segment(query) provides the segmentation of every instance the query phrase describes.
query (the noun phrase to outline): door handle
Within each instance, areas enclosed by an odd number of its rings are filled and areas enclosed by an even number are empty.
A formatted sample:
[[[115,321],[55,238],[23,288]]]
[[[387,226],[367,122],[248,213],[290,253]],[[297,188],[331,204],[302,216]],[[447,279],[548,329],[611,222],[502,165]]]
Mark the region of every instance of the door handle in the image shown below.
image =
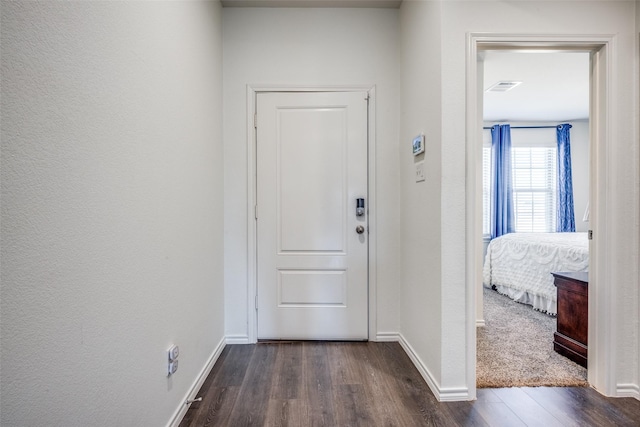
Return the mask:
[[[358,225],[356,228],[356,232],[359,234],[363,234],[365,230],[365,229],[362,225]]]

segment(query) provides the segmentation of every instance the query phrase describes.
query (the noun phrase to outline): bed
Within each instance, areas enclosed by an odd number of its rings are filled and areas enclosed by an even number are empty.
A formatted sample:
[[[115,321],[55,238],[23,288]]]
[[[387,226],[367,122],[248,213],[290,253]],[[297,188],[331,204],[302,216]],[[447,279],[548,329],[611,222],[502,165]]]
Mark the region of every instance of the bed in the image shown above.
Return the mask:
[[[557,314],[556,290],[551,272],[565,272],[588,271],[589,255],[587,233],[576,232],[574,233],[510,233],[491,240],[487,249],[483,271],[483,283],[485,287],[492,288],[518,302],[532,305],[534,309],[553,315]]]

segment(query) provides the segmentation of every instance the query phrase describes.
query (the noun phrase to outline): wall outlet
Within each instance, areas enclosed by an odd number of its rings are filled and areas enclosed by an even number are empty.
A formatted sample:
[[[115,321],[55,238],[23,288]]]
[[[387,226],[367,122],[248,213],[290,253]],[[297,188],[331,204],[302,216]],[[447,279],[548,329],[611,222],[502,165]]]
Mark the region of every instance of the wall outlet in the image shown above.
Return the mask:
[[[176,360],[174,361],[169,363],[168,368],[168,374],[169,376],[174,374],[177,371],[178,367],[178,360]]]
[[[169,362],[173,361],[177,359],[179,355],[179,348],[177,345],[173,345],[168,351],[168,358]]]

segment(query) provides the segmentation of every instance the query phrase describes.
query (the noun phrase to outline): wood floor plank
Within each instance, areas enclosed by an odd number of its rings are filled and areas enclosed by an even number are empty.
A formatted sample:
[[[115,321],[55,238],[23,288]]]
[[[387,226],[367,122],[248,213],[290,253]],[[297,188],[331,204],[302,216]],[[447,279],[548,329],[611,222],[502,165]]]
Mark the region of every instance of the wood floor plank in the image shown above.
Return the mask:
[[[411,415],[404,411],[399,411],[396,403],[398,396],[398,391],[393,388],[395,384],[390,384],[388,375],[380,364],[378,359],[374,355],[377,346],[373,346],[368,343],[362,345],[358,345],[351,348],[354,358],[360,362],[358,369],[362,378],[361,380],[366,392],[367,397],[370,402],[372,410],[372,415],[376,421],[376,425],[383,426],[412,426]],[[426,425],[421,423],[416,425]]]
[[[504,402],[486,401],[479,400],[473,403],[474,407],[487,424],[493,427],[526,427],[526,425]]]
[[[520,388],[500,388],[493,390],[500,398],[527,426],[534,427],[563,427],[562,423],[542,406],[529,396]]]
[[[273,373],[278,345],[260,344],[255,346],[250,362],[235,405],[229,419],[229,425],[236,426],[260,426],[264,425],[267,411],[273,377]]]
[[[327,343],[327,353],[331,374],[332,382],[334,385],[349,384],[362,384],[361,371],[359,368],[360,362],[356,358],[353,351],[354,346],[360,343],[333,343]]]
[[[589,416],[588,412],[583,411],[580,406],[575,404],[575,400],[565,393],[561,392],[552,387],[526,387],[521,390],[530,396],[567,427],[577,427],[587,425],[593,425],[594,420]]]
[[[336,425],[345,426],[359,426],[368,427],[376,424],[371,409],[370,403],[364,390],[364,386],[360,384],[342,384],[334,386],[334,394],[336,414]]]
[[[210,388],[207,394],[207,405],[201,405],[195,418],[194,425],[205,427],[212,426],[225,425],[229,418],[236,403],[240,388],[236,386],[232,387],[214,387]]]
[[[444,405],[440,405],[407,355],[398,343],[378,343],[373,354],[377,356],[381,370],[385,370],[390,385],[407,414],[411,416],[411,421],[414,425],[445,426],[455,425],[450,413]]]
[[[300,399],[270,399],[268,405],[267,413],[265,419],[265,427],[297,427],[305,425],[305,421],[307,417]]]
[[[209,395],[209,391],[215,378],[219,377],[219,372],[225,365],[226,367],[225,360],[231,349],[230,345],[224,348],[201,387],[196,396],[197,397],[202,397],[203,401],[196,401],[190,404],[189,409],[178,427],[188,426],[193,420],[196,414],[200,411],[200,407],[205,405],[201,403],[205,400],[203,396]]]
[[[198,394],[204,400],[192,404],[181,423],[180,427],[226,426],[231,427],[254,426],[284,427],[295,426],[348,426],[397,427],[440,426],[543,427],[564,426],[623,427],[640,426],[640,400],[607,398],[590,388],[534,388],[478,389],[476,402],[438,402],[414,365],[398,343],[374,343],[280,342],[269,344],[247,345],[230,345],[225,348]]]
[[[330,371],[326,347],[323,343],[313,342],[303,344],[303,379],[306,396],[304,401],[306,404],[305,411],[308,417],[308,425],[313,426],[335,426],[336,424],[334,416],[335,412]]]
[[[612,404],[628,418],[631,420],[640,420],[640,400],[630,397],[625,397],[623,398],[611,398],[610,401]],[[636,424],[640,425],[640,421]]]
[[[481,389],[477,389],[476,395],[477,399],[477,401],[482,402],[502,402],[502,401],[499,397],[499,396],[494,393],[493,389],[485,388]]]
[[[234,346],[229,346],[229,351],[223,362],[224,368],[220,370],[219,374],[215,376],[211,386],[218,387],[224,387],[241,386],[245,378],[246,372],[256,347],[257,346],[243,345],[236,345]]]
[[[582,425],[600,426],[604,427],[611,426],[622,427],[631,426],[636,427],[640,424],[640,420],[629,417],[615,405],[611,403],[611,398],[607,398],[591,388],[587,387],[579,388],[558,388],[554,390],[559,396],[563,394],[567,396],[566,404],[570,404],[575,414],[580,415],[584,421]]]
[[[303,344],[300,342],[280,343],[277,353],[274,370],[274,378],[270,395],[272,399],[287,401],[300,398],[302,394],[302,358]]]
[[[473,404],[472,402],[464,401],[459,402],[448,402],[443,405],[449,413],[454,423],[453,425],[487,427],[491,426],[491,424],[487,423],[477,408]]]

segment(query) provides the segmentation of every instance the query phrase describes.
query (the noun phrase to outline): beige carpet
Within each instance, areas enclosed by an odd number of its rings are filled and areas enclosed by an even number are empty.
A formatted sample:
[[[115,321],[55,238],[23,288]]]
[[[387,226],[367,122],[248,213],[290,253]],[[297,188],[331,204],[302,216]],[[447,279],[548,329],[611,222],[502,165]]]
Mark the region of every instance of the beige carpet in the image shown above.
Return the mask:
[[[530,306],[517,303],[505,296],[484,288],[484,307],[485,327],[477,327],[477,388],[486,388],[540,386],[587,386],[587,369],[560,355],[553,350],[553,335],[556,325],[555,318],[534,310]]]

